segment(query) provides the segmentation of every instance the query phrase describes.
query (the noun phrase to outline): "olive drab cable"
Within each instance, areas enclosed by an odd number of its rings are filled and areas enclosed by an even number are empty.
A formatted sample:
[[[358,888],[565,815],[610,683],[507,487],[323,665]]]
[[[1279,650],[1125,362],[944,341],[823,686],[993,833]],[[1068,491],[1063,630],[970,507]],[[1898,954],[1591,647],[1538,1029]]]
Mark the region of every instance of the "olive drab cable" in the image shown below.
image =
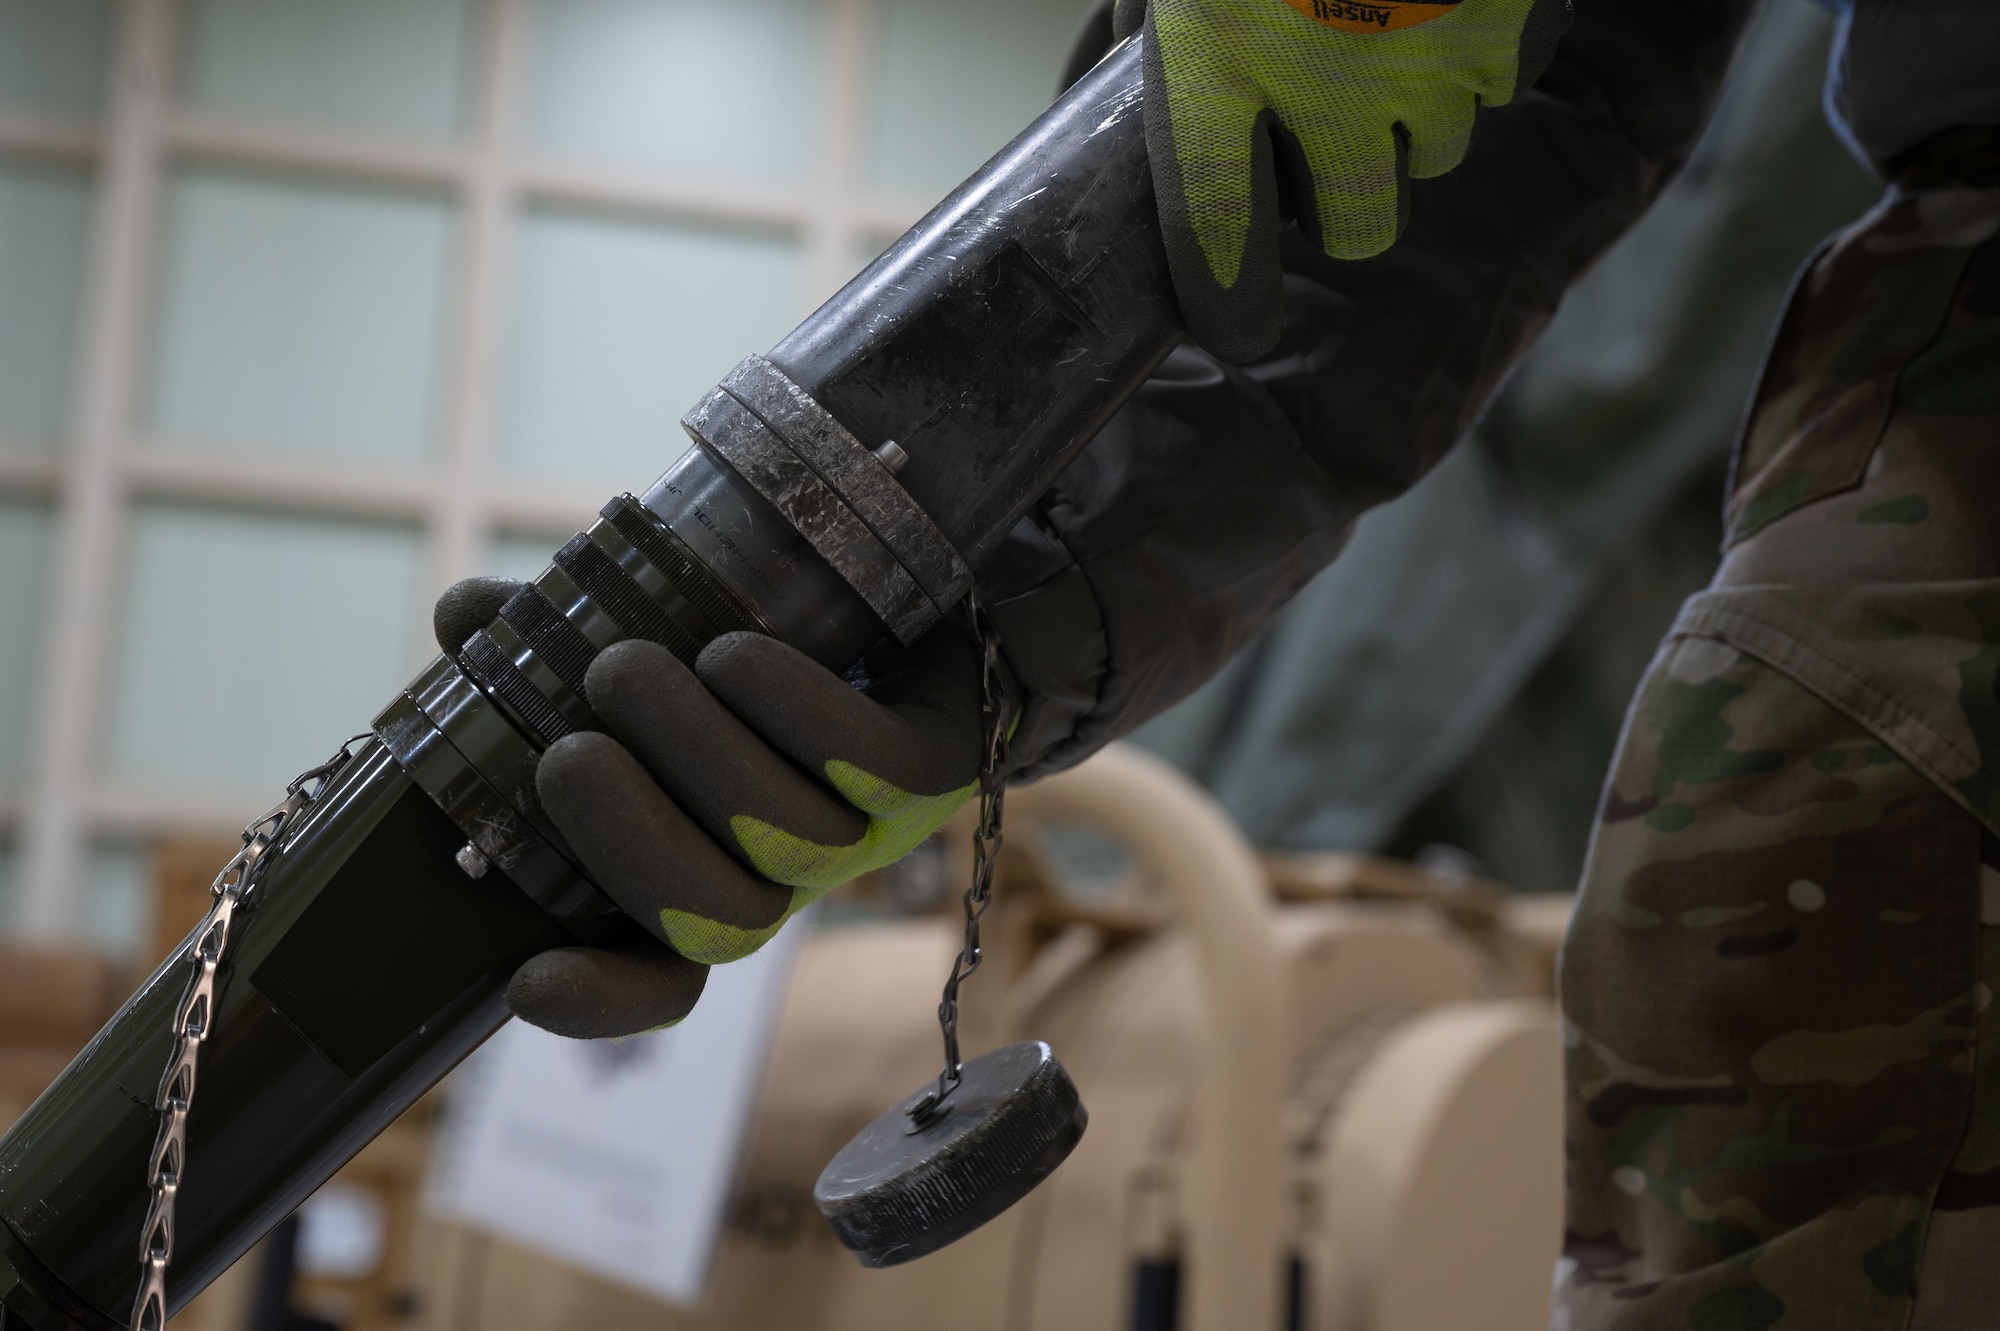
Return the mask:
[[[298,816],[318,799],[333,772],[349,759],[348,747],[366,734],[347,739],[331,758],[288,783],[286,798],[249,824],[241,833],[243,845],[210,885],[214,903],[193,935],[186,954],[195,966],[173,1016],[173,1049],[156,1095],[155,1108],[162,1118],[147,1168],[147,1185],[151,1198],[143,1230],[140,1255],[143,1273],[131,1318],[132,1331],[163,1331],[167,1319],[165,1278],[174,1243],[175,1205],[185,1166],[188,1115],[193,1100],[200,1047],[212,1032],[218,970],[228,942],[236,908],[254,891]]]
[[[983,958],[980,936],[982,918],[991,902],[992,881],[1002,841],[1003,796],[1008,734],[1005,681],[1000,664],[998,631],[975,588],[967,597],[968,615],[979,646],[981,665],[981,712],[985,736],[980,775],[979,819],[974,838],[974,864],[971,882],[963,897],[965,930],[963,946],[944,985],[938,1012],[944,1048],[944,1064],[937,1084],[906,1110],[917,1129],[929,1125],[943,1110],[962,1079],[958,1032],[958,987],[978,969]]]

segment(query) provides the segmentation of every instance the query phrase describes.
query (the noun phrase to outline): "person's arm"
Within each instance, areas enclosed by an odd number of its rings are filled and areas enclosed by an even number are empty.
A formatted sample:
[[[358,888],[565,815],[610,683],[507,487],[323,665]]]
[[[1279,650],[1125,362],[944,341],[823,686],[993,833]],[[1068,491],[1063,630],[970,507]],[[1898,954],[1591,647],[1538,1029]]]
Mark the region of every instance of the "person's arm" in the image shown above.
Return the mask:
[[[1362,262],[1329,259],[1294,234],[1285,238],[1285,332],[1273,353],[1241,367],[1184,345],[1076,461],[980,573],[1029,701],[1013,750],[1022,777],[1072,765],[1193,691],[1242,648],[1339,549],[1358,514],[1407,490],[1471,429],[1574,281],[1636,220],[1674,174],[1700,134],[1751,6],[1750,0],[1599,0],[1585,3],[1542,80],[1508,106],[1481,111],[1465,161],[1447,176],[1413,182],[1410,229],[1388,253]]]
[[[1696,139],[1750,0],[1621,0],[1580,21],[1538,90],[1482,117],[1464,167],[1418,187],[1416,223],[1389,255],[1363,263],[1334,261],[1295,237],[1286,244],[1284,338],[1268,358],[1235,367],[1191,347],[1179,349],[1069,469],[996,555],[976,571],[1025,709],[1010,741],[1014,775],[1029,776],[1075,762],[1191,691],[1214,672],[1334,556],[1358,513],[1406,489],[1465,434],[1575,277],[1643,211]],[[752,952],[807,900],[912,848],[976,791],[981,757],[976,654],[951,625],[941,625],[866,696],[781,642],[730,633],[706,646],[692,669],[653,643],[621,642],[597,656],[584,679],[588,701],[609,732],[566,735],[543,755],[535,784],[545,809],[593,880],[652,936],[620,950],[563,947],[528,960],[509,984],[509,1006],[529,1021],[572,1036],[618,1035],[679,1019],[700,994],[701,965]],[[508,586],[462,583],[439,606],[439,641],[449,650],[495,611]]]
[[[1114,28],[1141,40],[1146,138],[1162,236],[1182,314],[1191,339],[1223,360],[1241,363],[1264,356],[1280,339],[1285,319],[1281,247],[1302,238],[1324,255],[1352,261],[1381,254],[1401,235],[1413,211],[1413,181],[1445,175],[1463,160],[1479,109],[1507,104],[1537,81],[1573,18],[1573,0],[1117,0]]]

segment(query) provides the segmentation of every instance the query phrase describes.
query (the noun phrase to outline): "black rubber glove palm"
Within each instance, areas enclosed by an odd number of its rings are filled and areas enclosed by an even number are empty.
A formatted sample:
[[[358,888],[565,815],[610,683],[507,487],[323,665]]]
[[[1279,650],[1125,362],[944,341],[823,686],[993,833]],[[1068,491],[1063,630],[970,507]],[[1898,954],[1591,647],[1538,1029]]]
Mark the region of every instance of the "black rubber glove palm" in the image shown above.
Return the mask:
[[[903,857],[976,792],[980,755],[979,668],[972,646],[944,627],[915,647],[901,667],[865,695],[794,649],[756,633],[727,634],[706,646],[692,671],[663,646],[636,640],[618,643],[598,655],[585,676],[587,700],[610,733],[580,732],[557,741],[541,758],[536,785],[545,810],[600,888],[660,942],[653,950],[558,949],[525,962],[508,989],[509,1006],[524,1019],[559,1033],[583,1037],[617,1035],[679,1021],[698,998],[704,965],[748,956],[805,904],[853,877]],[[434,610],[439,643],[450,653],[495,616],[520,583],[472,578],[449,589]]]

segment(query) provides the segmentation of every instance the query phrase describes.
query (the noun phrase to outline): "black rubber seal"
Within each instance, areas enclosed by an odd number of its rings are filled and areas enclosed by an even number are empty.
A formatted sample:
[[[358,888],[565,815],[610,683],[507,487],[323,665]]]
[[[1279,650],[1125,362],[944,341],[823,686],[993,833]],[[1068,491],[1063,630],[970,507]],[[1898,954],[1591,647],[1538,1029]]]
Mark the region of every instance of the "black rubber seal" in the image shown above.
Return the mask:
[[[649,640],[666,647],[691,667],[703,644],[665,614],[647,593],[585,535],[577,534],[555,554],[554,562],[631,637]]]
[[[467,640],[461,651],[461,660],[475,679],[541,737],[545,747],[572,733],[574,729],[485,632],[480,630]]]
[[[585,675],[598,650],[548,599],[535,584],[528,584],[502,607],[500,615],[579,698],[587,701],[584,686]]]
[[[768,632],[749,611],[737,604],[735,600],[634,497],[627,493],[606,504],[600,513],[639,551],[707,622],[715,635],[739,631]]]

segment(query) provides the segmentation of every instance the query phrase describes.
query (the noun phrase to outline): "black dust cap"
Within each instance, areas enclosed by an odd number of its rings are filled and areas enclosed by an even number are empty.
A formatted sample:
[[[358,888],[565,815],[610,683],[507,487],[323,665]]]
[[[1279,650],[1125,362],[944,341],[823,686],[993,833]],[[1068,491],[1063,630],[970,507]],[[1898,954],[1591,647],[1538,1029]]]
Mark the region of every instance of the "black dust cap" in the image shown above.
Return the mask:
[[[1031,1041],[1001,1047],[963,1065],[963,1079],[941,1112],[919,1128],[907,1112],[933,1088],[926,1086],[880,1116],[843,1148],[824,1169],[814,1189],[815,1201],[841,1240],[869,1268],[898,1265],[940,1249],[1001,1213],[1053,1172],[1079,1141],[1088,1118],[1073,1082],[1046,1043]]]

